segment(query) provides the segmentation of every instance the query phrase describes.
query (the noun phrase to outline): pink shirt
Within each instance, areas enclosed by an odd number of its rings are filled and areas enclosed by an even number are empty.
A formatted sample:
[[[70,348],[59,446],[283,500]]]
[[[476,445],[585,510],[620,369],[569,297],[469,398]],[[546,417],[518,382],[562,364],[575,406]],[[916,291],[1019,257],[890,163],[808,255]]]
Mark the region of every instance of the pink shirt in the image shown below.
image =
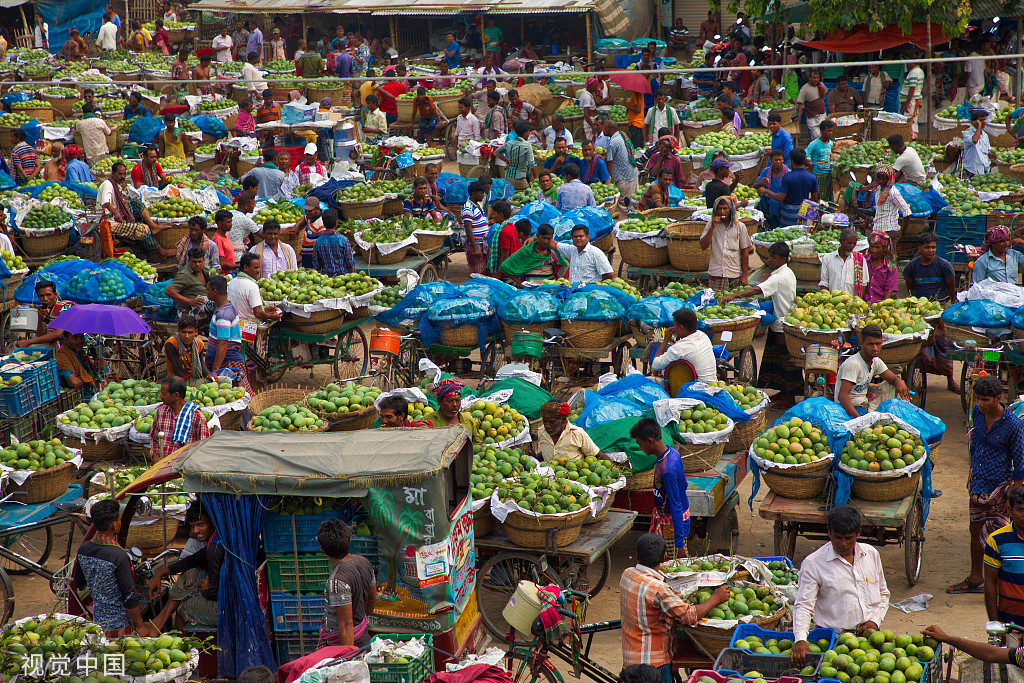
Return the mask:
[[[254,132],[256,123],[254,117],[248,112],[244,110],[240,110],[236,118],[235,127],[236,131],[250,135]]]
[[[867,260],[869,279],[866,292],[866,298],[869,303],[875,303],[883,300],[887,298],[889,293],[893,291],[898,291],[898,280],[897,273],[895,268],[890,268],[885,264],[884,260],[876,267],[871,259]]]
[[[234,247],[232,242],[228,236],[216,233],[209,237],[213,243],[217,245],[220,260],[222,267],[235,265],[235,260]]]

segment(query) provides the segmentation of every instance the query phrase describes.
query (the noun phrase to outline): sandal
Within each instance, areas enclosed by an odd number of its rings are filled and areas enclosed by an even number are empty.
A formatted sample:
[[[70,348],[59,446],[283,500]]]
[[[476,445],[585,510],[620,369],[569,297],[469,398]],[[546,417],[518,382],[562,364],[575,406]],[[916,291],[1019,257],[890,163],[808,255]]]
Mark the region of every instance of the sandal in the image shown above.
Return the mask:
[[[984,582],[980,581],[976,583],[969,580],[969,578],[966,578],[958,584],[955,584],[946,588],[946,593],[951,594],[980,594],[984,593]]]

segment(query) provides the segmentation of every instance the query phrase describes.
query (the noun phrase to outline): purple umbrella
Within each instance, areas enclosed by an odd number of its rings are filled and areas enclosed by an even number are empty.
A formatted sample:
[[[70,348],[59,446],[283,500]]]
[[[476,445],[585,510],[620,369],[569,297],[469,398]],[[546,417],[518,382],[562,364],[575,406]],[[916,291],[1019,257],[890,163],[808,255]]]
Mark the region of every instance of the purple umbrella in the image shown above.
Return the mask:
[[[59,329],[75,334],[100,334],[112,336],[121,336],[131,334],[146,334],[152,329],[133,309],[115,305],[86,304],[73,306],[60,314],[48,324],[48,327]]]

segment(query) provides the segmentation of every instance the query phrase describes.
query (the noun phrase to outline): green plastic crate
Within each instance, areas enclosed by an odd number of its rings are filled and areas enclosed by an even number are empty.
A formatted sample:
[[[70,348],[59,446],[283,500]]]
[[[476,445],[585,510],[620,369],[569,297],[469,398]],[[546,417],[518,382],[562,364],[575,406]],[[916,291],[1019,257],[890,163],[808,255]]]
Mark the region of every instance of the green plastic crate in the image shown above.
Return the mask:
[[[411,660],[407,663],[368,663],[371,683],[420,683],[434,672],[434,656],[432,635],[428,634],[421,635],[405,634],[387,634],[375,636],[371,642],[379,640],[406,641],[416,638],[422,639],[426,648],[419,658]]]
[[[267,555],[267,567],[270,590],[274,591],[303,592],[323,591],[332,569],[329,559],[324,555],[319,553],[311,554],[293,554]],[[296,566],[298,570],[298,583],[296,579]]]

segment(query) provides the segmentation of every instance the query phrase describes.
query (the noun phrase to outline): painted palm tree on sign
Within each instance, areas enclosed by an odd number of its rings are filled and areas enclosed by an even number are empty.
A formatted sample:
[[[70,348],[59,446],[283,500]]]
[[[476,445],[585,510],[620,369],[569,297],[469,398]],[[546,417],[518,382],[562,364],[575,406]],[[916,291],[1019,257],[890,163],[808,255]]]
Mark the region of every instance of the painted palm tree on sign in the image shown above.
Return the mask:
[[[421,510],[405,507],[399,514],[398,523],[399,535],[396,540],[389,572],[389,582],[388,589],[393,591],[396,587],[398,576],[398,555],[405,545],[406,539],[413,540],[421,536],[424,528],[424,518]],[[418,589],[418,581],[410,585]],[[396,577],[392,582],[392,575]],[[414,546],[408,546],[414,550]]]
[[[394,541],[391,561],[388,568],[387,585],[383,592],[383,596],[391,596],[395,594],[398,581],[397,568],[398,555],[408,540],[416,539],[422,533],[425,522],[422,511],[406,506],[398,513],[397,525],[398,534]],[[371,488],[368,493],[366,500],[369,514],[375,523],[379,539],[387,536],[381,533],[390,528],[396,519],[395,498],[394,490]]]

